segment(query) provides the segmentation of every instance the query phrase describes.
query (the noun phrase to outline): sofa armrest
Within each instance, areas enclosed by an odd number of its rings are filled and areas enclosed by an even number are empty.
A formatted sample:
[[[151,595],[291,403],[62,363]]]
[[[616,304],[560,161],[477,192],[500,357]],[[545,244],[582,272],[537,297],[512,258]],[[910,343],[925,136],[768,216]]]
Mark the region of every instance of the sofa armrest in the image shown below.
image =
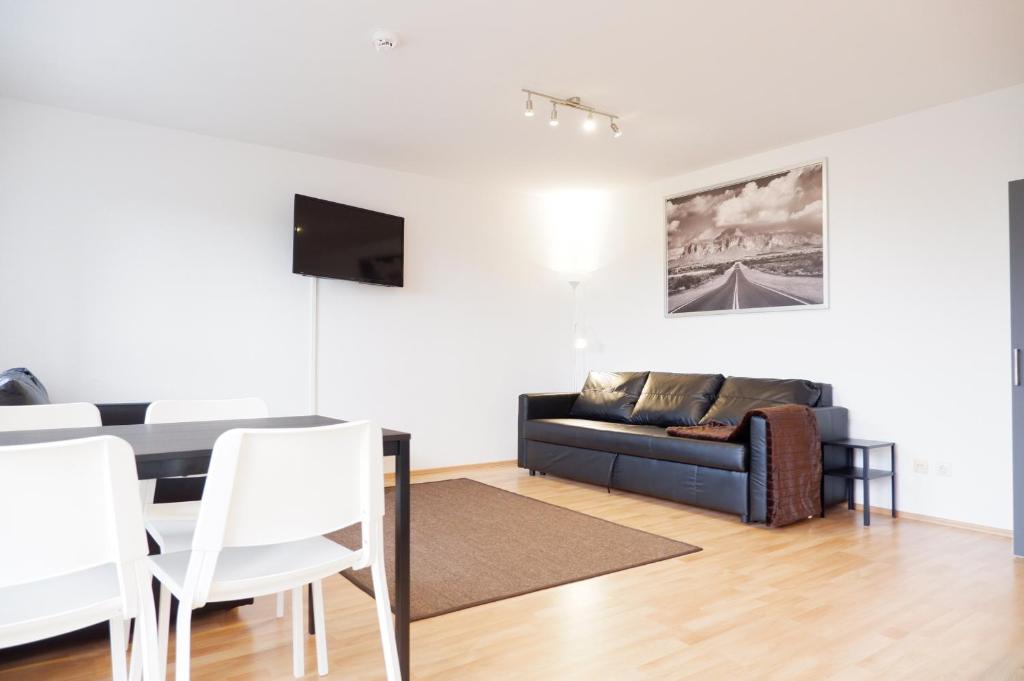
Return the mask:
[[[519,416],[521,421],[531,419],[554,418],[563,418],[568,417],[572,407],[579,394],[577,391],[570,393],[539,393],[523,394],[519,396]]]
[[[526,468],[525,438],[525,422],[530,419],[553,418],[563,418],[568,416],[579,393],[532,393],[519,395],[518,420],[518,466]]]
[[[763,522],[767,515],[767,427],[764,417],[753,417],[750,426],[748,492],[749,517],[751,521]],[[829,407],[813,408],[822,441],[849,437],[848,411],[845,407]],[[845,494],[843,481],[828,479],[826,487],[826,504],[834,502],[839,494]],[[826,466],[837,465],[829,461],[835,454],[827,450],[824,452]]]
[[[849,437],[849,419],[848,410],[844,407],[833,407],[819,407],[813,409],[817,420],[821,439],[823,441],[830,440],[843,439]]]
[[[97,404],[96,406],[100,412],[102,425],[106,426],[115,425],[131,425],[144,423],[146,411],[150,403],[112,403],[110,404]]]

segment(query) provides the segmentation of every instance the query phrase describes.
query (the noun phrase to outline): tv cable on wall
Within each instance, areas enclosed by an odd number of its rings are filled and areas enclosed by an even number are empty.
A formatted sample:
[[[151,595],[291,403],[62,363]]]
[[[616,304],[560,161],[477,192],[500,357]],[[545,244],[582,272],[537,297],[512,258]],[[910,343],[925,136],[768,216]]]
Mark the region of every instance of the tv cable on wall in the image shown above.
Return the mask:
[[[319,278],[339,279],[392,287],[402,287],[404,283],[404,218],[361,208],[297,194],[294,201],[293,241],[293,273],[311,276],[309,378],[309,402],[312,413],[318,413],[318,391]]]

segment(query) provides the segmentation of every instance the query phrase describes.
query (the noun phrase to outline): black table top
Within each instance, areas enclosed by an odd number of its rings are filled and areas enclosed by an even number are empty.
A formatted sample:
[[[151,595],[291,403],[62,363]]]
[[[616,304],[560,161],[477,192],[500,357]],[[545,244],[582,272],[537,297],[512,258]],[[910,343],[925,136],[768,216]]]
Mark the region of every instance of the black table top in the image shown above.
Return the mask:
[[[83,438],[101,435],[112,435],[126,440],[132,447],[139,463],[195,457],[208,457],[217,438],[226,431],[237,428],[289,428],[321,426],[345,422],[336,419],[315,415],[159,424],[142,424],[63,429],[35,430],[0,432],[0,446],[30,444]],[[383,442],[396,442],[410,439],[410,433],[383,429]]]

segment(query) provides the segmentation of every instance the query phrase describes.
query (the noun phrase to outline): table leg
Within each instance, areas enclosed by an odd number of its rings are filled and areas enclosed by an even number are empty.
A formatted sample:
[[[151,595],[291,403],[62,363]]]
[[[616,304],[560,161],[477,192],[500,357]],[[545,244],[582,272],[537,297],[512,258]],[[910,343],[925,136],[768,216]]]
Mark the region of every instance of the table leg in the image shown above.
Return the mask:
[[[891,485],[891,513],[892,517],[897,517],[897,498],[896,475],[896,447],[894,443],[891,447],[891,468],[892,472]]]
[[[821,476],[820,491],[820,502],[821,506],[820,517],[824,518],[826,513],[825,508],[825,488],[826,484],[825,481],[826,477],[823,471]],[[824,470],[824,446],[822,449],[822,467]]]
[[[410,442],[406,440],[399,443],[399,449],[396,459],[396,486],[395,499],[396,523],[395,570],[396,574],[395,605],[395,613],[396,638],[400,667],[403,681],[408,681],[410,674],[410,503]]]
[[[315,622],[313,610],[313,598],[312,583],[307,585],[307,596],[306,600],[307,612],[307,623],[308,635],[315,635]]]
[[[854,510],[855,506],[854,499],[854,492],[855,480],[847,478],[846,483],[846,490],[847,494],[848,510]],[[852,470],[854,465],[853,449],[847,447],[846,452],[847,467]]]
[[[823,474],[822,476],[820,488],[820,502],[821,506],[820,517],[822,518],[826,518],[825,499],[825,477]]]
[[[864,526],[870,526],[870,481],[868,476],[869,464],[869,458],[868,449],[862,450],[862,464],[863,480],[862,484],[863,490],[863,520]]]

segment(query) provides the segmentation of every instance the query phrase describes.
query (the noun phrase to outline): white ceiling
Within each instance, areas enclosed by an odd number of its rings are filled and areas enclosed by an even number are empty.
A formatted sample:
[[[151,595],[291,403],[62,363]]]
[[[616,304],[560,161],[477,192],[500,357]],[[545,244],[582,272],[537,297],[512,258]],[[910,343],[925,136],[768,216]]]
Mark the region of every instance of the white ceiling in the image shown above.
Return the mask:
[[[557,185],[602,185],[651,180],[1024,81],[1024,3],[1020,0],[537,0],[174,0],[169,2],[49,0],[0,0],[0,95],[428,175],[504,183],[521,190]],[[591,136],[580,131],[575,113],[567,112],[559,129],[550,129],[543,106],[533,120],[522,116],[521,86],[565,96],[578,95],[599,108],[622,114],[623,137],[614,140],[603,125]],[[398,32],[405,44],[392,53],[376,54],[369,39],[378,27]]]

